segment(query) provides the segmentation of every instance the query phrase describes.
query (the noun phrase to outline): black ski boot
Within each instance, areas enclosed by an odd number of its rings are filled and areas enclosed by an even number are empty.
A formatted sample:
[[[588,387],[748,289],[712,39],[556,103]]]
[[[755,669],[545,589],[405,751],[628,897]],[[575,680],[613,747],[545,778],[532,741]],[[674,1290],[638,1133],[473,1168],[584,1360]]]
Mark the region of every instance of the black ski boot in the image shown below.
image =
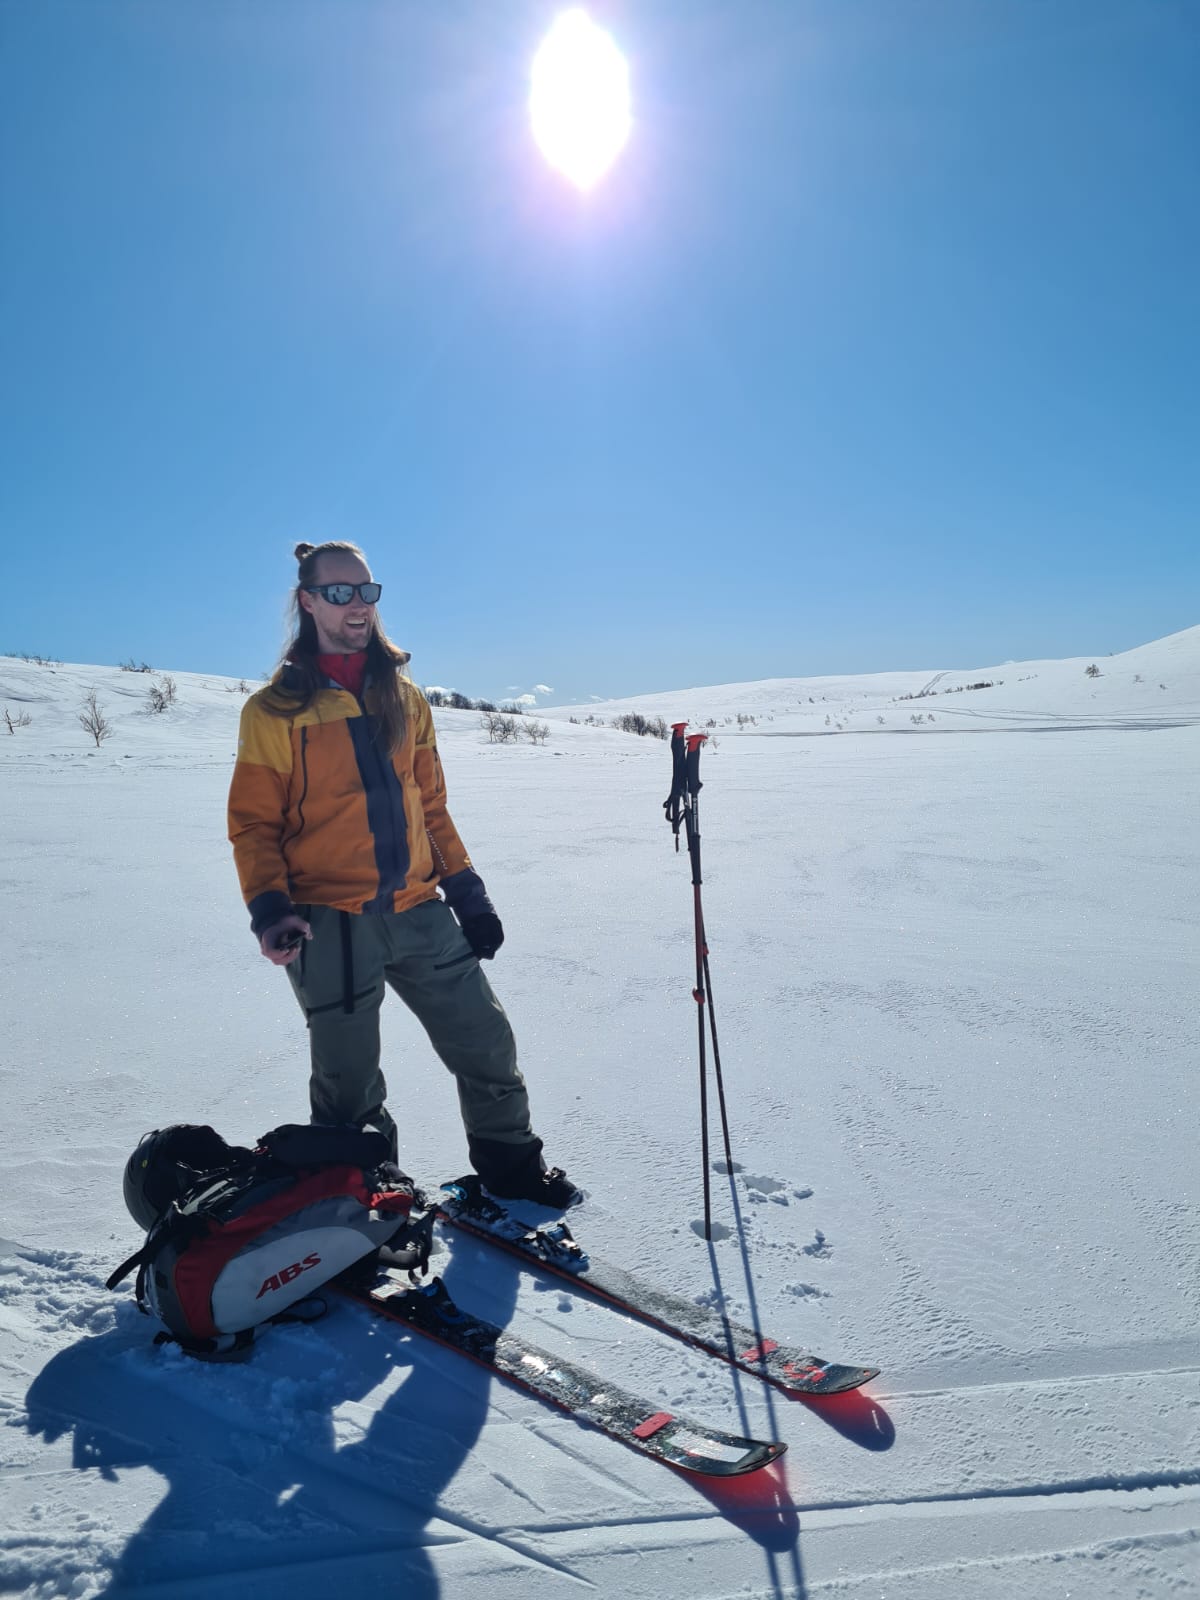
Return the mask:
[[[470,1136],[468,1141],[472,1162],[485,1188],[498,1199],[505,1201],[522,1200],[560,1211],[582,1202],[583,1194],[560,1167],[547,1168],[542,1158],[542,1141],[536,1138],[520,1145]]]

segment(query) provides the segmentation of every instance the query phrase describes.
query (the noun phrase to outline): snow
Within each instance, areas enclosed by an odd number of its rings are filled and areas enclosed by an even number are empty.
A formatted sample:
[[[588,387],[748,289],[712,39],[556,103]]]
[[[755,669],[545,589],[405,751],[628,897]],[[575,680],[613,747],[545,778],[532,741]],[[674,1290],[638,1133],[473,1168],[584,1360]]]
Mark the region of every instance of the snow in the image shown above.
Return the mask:
[[[1200,1579],[1200,1202],[1195,1155],[1200,627],[1117,656],[701,688],[539,713],[553,729],[547,745],[489,745],[473,712],[436,712],[453,814],[505,920],[508,941],[489,973],[514,1022],[547,1151],[590,1192],[572,1225],[604,1255],[828,1357],[880,1365],[865,1396],[796,1402],[458,1237],[435,1260],[451,1291],[476,1310],[687,1417],[790,1444],[778,1466],[729,1486],[704,1486],[645,1460],[429,1344],[343,1304],[316,1326],[271,1331],[245,1366],[202,1367],[152,1343],[153,1327],[104,1277],[138,1242],[121,1202],[120,1169],[143,1130],[175,1120],[208,1121],[235,1142],[306,1115],[306,1038],[288,986],[250,941],[224,834],[224,802],[244,694],[237,681],[176,672],[177,701],[159,716],[146,710],[151,675],[0,657],[0,707],[32,721],[0,735],[0,875],[4,894],[0,1261],[0,1396],[4,1408],[0,1591],[27,1596],[312,1597],[360,1591],[500,1600],[594,1591],[610,1596],[1163,1599]],[[629,711],[715,725],[703,761],[704,899],[736,1172],[712,1171],[715,1241],[703,1241],[690,874],[662,818],[670,763],[663,743],[584,722]],[[385,1053],[409,1168],[438,1179],[466,1167],[453,1089],[412,1018],[393,1001],[384,1011]],[[115,730],[97,750],[75,719],[93,686]]]

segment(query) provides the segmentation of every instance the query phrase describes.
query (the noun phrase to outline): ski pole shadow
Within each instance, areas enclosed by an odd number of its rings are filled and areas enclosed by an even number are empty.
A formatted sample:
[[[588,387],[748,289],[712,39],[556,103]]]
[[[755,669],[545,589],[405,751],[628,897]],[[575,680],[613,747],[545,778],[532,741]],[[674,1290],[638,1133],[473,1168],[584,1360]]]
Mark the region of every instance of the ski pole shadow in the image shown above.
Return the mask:
[[[785,1458],[747,1480],[735,1480],[704,1491],[720,1505],[737,1504],[737,1523],[764,1548],[776,1600],[803,1600],[807,1593],[799,1546],[801,1529],[792,1494],[787,1485]],[[772,1385],[761,1383],[772,1437],[780,1438],[780,1402],[799,1403],[852,1442],[870,1450],[886,1450],[894,1443],[895,1427],[879,1402],[861,1390],[830,1396],[786,1395]],[[735,1169],[727,1172],[752,1329],[761,1337],[762,1320],[748,1251]],[[746,1375],[737,1367],[730,1367],[743,1432],[751,1432],[746,1396]],[[720,1264],[712,1241],[707,1241],[710,1265],[720,1305],[726,1301]],[[733,1336],[726,1317],[726,1348],[731,1356],[736,1352]]]
[[[787,1404],[801,1404],[833,1429],[860,1447],[874,1451],[886,1451],[896,1441],[894,1424],[880,1401],[861,1388],[830,1395],[817,1395],[798,1392],[786,1393],[772,1385],[764,1385],[774,1427],[776,1398],[782,1398]],[[744,1221],[734,1171],[727,1173],[752,1330],[761,1338],[763,1331],[749,1253],[745,1240]],[[725,1296],[719,1261],[710,1240],[708,1250],[714,1284],[723,1305]],[[734,1354],[733,1338],[726,1318],[726,1349]]]

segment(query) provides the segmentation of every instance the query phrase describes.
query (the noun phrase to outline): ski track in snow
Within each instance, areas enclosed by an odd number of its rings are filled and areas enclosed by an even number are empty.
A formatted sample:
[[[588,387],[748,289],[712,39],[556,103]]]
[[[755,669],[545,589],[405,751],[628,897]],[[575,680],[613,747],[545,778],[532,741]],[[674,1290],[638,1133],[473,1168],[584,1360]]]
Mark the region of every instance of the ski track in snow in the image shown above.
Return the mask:
[[[290,996],[252,956],[223,835],[223,802],[241,696],[222,680],[180,674],[177,714],[148,718],[130,674],[0,660],[0,697],[35,718],[0,745],[0,882],[22,939],[9,963],[0,1267],[0,1591],[36,1600],[213,1596],[324,1600],[332,1589],[500,1600],[573,1594],[915,1600],[1162,1600],[1200,1583],[1200,1201],[1195,1182],[1196,791],[1200,629],[1102,661],[1094,682],[1079,661],[699,690],[630,707],[718,721],[704,764],[705,907],[735,1159],[728,1171],[711,1125],[712,1243],[702,1238],[689,876],[660,821],[668,771],[664,747],[550,714],[550,747],[489,748],[469,713],[437,714],[454,815],[504,914],[510,939],[492,977],[515,1023],[549,1156],[583,1177],[590,1199],[569,1221],[586,1247],[831,1358],[882,1364],[869,1393],[824,1403],[789,1398],[458,1237],[435,1263],[464,1302],[664,1407],[791,1445],[780,1464],[735,1486],[703,1487],[641,1459],[453,1356],[341,1303],[316,1327],[274,1330],[244,1366],[202,1368],[152,1344],[153,1326],[103,1280],[134,1243],[120,1200],[120,1166],[146,1125],[206,1119],[239,1140],[304,1111],[304,1043]],[[384,1011],[392,1095],[421,1096],[409,1165],[450,1176],[465,1166],[450,1086],[406,1015]],[[82,748],[73,702],[95,682],[118,727],[100,752]],[[184,951],[160,937],[163,904],[189,908]],[[63,949],[63,909],[84,935]]]

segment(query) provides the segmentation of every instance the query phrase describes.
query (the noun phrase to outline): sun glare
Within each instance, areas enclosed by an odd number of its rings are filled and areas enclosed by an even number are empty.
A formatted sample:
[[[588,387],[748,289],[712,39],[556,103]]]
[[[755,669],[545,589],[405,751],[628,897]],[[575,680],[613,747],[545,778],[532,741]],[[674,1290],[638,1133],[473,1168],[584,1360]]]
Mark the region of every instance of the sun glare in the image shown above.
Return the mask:
[[[571,9],[558,17],[535,55],[531,73],[530,113],[534,136],[547,161],[580,189],[590,189],[608,170],[627,141],[631,127],[628,65],[609,34],[594,24],[583,9]]]

